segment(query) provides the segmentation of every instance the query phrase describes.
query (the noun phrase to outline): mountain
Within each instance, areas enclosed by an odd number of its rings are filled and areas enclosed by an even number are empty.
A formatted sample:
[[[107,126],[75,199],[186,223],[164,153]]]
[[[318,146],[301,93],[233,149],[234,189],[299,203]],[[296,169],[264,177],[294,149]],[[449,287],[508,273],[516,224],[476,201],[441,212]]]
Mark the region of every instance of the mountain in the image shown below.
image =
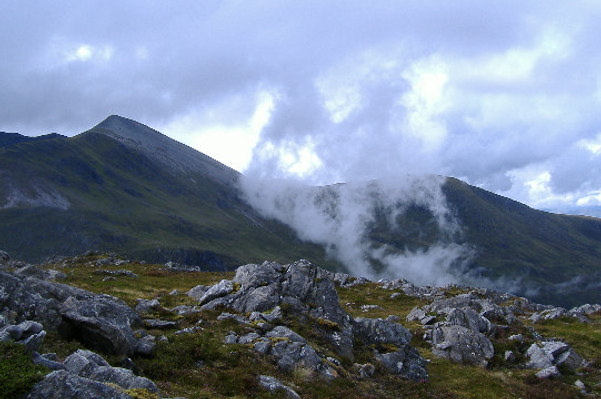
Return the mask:
[[[467,184],[456,179],[448,179],[443,188],[449,204],[456,213],[463,230],[462,242],[469,243],[475,248],[476,254],[469,267],[472,274],[496,281],[504,281],[495,287],[530,297],[541,303],[551,303],[569,306],[585,303],[600,303],[601,297],[601,219],[590,217],[555,214],[533,209],[523,204]]]
[[[43,140],[29,140],[0,133],[0,142],[5,143],[0,149],[0,247],[21,259],[37,263],[49,256],[79,254],[91,249],[120,252],[136,259],[165,262],[170,261],[216,269],[230,268],[245,262],[273,258],[288,261],[303,257],[323,258],[323,250],[318,246],[301,242],[289,228],[275,221],[262,218],[240,199],[236,189],[237,172],[204,155],[140,123],[118,116],[111,116],[95,127],[74,137],[50,136]]]
[[[71,138],[53,134],[35,138],[0,132],[0,248],[25,261],[40,262],[50,256],[82,254],[90,249],[122,253],[133,259],[164,263],[170,261],[212,269],[230,269],[241,264],[271,259],[284,263],[305,257],[331,270],[346,270],[344,266],[320,245],[301,239],[291,227],[251,207],[238,188],[239,174],[225,165],[140,123],[118,116],[111,116],[91,129]],[[440,244],[470,248],[470,256],[452,265],[452,270],[461,282],[500,289],[531,298],[539,302],[567,306],[601,302],[601,262],[601,219],[554,214],[533,209],[517,202],[470,185],[453,178],[443,178],[442,189],[447,205],[459,227],[455,234],[442,231],[431,210],[417,203],[399,203],[397,208],[375,207],[375,215],[365,234],[373,249],[384,248],[387,254],[402,254],[409,250],[419,253]],[[332,211],[342,185],[305,189],[318,193]],[[372,268],[381,271],[385,267],[379,259],[370,259]]]

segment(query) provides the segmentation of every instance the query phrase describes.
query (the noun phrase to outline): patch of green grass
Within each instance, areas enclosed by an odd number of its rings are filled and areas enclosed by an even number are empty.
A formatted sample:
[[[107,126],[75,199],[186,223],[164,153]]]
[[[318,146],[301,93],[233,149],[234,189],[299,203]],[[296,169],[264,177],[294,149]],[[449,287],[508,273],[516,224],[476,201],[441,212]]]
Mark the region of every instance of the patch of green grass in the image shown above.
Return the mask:
[[[13,399],[22,397],[31,390],[34,384],[42,379],[50,371],[42,367],[34,364],[29,353],[25,349],[23,345],[8,342],[0,342],[0,399]]]

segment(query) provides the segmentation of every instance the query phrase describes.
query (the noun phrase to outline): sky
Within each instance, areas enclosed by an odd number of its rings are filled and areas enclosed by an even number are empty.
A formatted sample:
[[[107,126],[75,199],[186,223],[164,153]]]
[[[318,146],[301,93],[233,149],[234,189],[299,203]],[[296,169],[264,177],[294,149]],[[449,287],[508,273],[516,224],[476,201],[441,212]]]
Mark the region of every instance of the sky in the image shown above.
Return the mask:
[[[601,4],[598,0],[550,1],[415,0],[395,1],[290,1],[286,0],[222,1],[124,1],[4,0],[0,10],[0,131],[36,135],[55,132],[71,136],[87,130],[112,113],[132,118],[217,159],[250,176],[273,179],[291,178],[311,185],[424,173],[456,177],[538,208],[552,209],[601,205]]]

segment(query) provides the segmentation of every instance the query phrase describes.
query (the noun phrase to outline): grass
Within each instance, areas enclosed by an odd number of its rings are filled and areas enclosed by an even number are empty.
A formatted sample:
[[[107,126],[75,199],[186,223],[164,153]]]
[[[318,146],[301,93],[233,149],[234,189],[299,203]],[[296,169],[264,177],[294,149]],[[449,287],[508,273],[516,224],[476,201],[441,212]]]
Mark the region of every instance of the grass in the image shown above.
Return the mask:
[[[332,356],[341,361],[341,365],[331,364],[338,377],[328,382],[300,368],[289,374],[281,372],[271,357],[258,354],[250,345],[224,344],[223,338],[232,331],[241,336],[253,330],[231,319],[217,320],[221,310],[203,311],[181,317],[166,310],[152,312],[151,317],[177,321],[177,328],[149,332],[156,336],[165,335],[169,341],[158,341],[154,357],[137,357],[133,359],[143,375],[152,379],[166,396],[183,396],[191,399],[204,398],[276,398],[278,394],[272,394],[258,386],[258,376],[262,374],[273,376],[290,386],[304,398],[344,397],[348,399],[369,398],[574,398],[582,396],[572,385],[578,378],[594,390],[592,397],[601,397],[599,368],[601,364],[601,315],[594,315],[590,324],[575,324],[571,318],[541,322],[533,326],[545,336],[563,338],[585,357],[593,362],[593,366],[551,381],[541,381],[533,377],[534,371],[521,369],[505,364],[502,358],[505,350],[514,350],[518,355],[530,345],[528,325],[517,324],[499,332],[492,340],[497,353],[487,368],[458,365],[432,355],[429,344],[423,340],[423,329],[419,324],[405,322],[405,316],[416,306],[424,306],[427,302],[394,290],[386,290],[374,282],[350,287],[338,287],[338,293],[342,307],[354,317],[385,318],[393,314],[413,333],[412,343],[428,361],[429,382],[412,382],[388,375],[374,358],[374,346],[355,342],[354,359],[339,359],[331,345],[327,335],[338,330],[339,326],[324,319],[308,317],[297,318],[284,306],[282,323],[306,338],[321,357]],[[68,275],[65,282],[94,292],[111,294],[135,306],[137,298],[158,298],[164,308],[180,305],[196,305],[195,300],[186,295],[187,290],[199,284],[210,285],[233,277],[233,273],[217,272],[176,272],[167,270],[164,266],[134,262],[96,266],[97,262],[109,256],[104,254],[91,254],[65,260],[45,267],[58,269]],[[49,333],[42,349],[46,352],[55,352],[61,360],[82,345],[74,341],[64,341],[55,333]],[[104,275],[95,273],[96,268],[107,270],[128,270],[137,274],[137,278],[121,276],[103,282]],[[375,375],[362,379],[355,364],[375,364]],[[507,336],[518,333],[525,335],[528,340],[523,344],[507,340]],[[199,325],[203,329],[189,334],[175,334],[176,330]],[[112,365],[119,365],[124,358],[116,356],[105,356]],[[450,287],[448,295],[462,293],[465,289]]]
[[[26,352],[23,345],[12,343],[0,342],[0,399],[11,399],[20,398],[30,391],[34,384],[42,379],[44,375],[48,372],[45,368],[34,364],[29,353]]]

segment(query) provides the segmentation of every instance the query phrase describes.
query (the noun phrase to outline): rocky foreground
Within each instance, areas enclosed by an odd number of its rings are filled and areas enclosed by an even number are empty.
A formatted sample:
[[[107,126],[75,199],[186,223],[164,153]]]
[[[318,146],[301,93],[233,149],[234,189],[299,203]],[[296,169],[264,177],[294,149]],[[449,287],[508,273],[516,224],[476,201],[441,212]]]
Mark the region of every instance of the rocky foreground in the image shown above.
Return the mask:
[[[240,266],[234,275],[211,275],[212,283],[195,284],[204,274],[184,266],[135,264],[115,256],[92,253],[80,257],[55,260],[45,265],[34,266],[12,261],[7,254],[0,251],[0,340],[6,345],[21,344],[38,376],[0,397],[57,398],[158,398],[171,396],[202,397],[404,397],[601,397],[601,305],[584,305],[570,310],[533,303],[525,299],[487,290],[453,286],[441,288],[415,286],[403,280],[373,282],[343,274],[330,273],[304,260],[287,265],[271,262]],[[477,387],[475,379],[482,379],[490,388]],[[10,367],[10,359],[2,358],[3,367]],[[547,333],[565,332],[566,338]]]

